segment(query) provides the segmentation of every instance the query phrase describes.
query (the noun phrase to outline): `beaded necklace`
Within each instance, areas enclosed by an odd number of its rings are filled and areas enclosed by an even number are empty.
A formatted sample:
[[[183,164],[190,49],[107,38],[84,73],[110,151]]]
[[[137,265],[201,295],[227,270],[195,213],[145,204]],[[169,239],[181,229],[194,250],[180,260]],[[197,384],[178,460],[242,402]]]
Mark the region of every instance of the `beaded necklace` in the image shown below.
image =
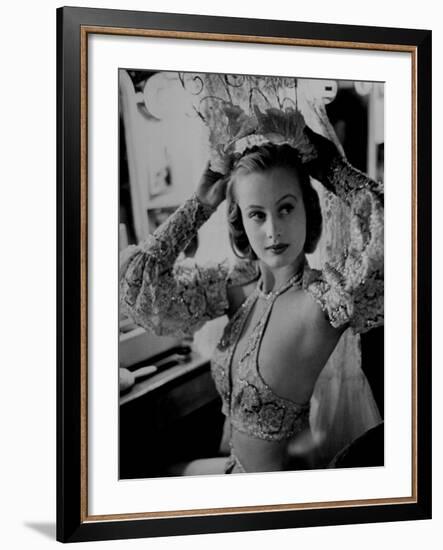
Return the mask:
[[[258,282],[256,288],[257,295],[261,298],[274,301],[277,297],[288,289],[292,286],[296,286],[300,284],[302,280],[303,274],[303,269],[292,276],[291,278],[276,289],[266,293],[263,290],[263,281],[261,278]]]

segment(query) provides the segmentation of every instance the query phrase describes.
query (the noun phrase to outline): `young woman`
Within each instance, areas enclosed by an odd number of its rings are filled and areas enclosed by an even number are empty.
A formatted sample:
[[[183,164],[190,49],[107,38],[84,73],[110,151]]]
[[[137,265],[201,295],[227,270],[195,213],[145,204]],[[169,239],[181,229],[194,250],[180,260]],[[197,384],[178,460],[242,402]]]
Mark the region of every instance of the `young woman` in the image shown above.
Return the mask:
[[[204,175],[194,196],[188,200],[146,241],[123,252],[121,267],[121,301],[126,311],[138,324],[158,334],[192,334],[208,320],[227,314],[229,319],[212,361],[212,374],[223,403],[223,411],[230,423],[231,453],[229,459],[215,459],[199,472],[233,473],[281,470],[288,467],[288,442],[309,427],[309,404],[316,380],[346,328],[352,327],[355,332],[362,332],[383,323],[383,194],[379,185],[351,167],[338,153],[332,143],[305,127],[305,139],[318,152],[310,162],[302,163],[296,149],[286,144],[264,144],[247,150],[238,158],[227,179],[209,170]],[[310,269],[304,255],[314,250],[321,233],[321,215],[318,198],[310,183],[310,174],[349,205],[352,225],[350,241],[342,256],[325,265],[322,271]],[[231,244],[239,260],[232,268],[227,262],[192,268],[176,262],[177,257],[226,196]]]

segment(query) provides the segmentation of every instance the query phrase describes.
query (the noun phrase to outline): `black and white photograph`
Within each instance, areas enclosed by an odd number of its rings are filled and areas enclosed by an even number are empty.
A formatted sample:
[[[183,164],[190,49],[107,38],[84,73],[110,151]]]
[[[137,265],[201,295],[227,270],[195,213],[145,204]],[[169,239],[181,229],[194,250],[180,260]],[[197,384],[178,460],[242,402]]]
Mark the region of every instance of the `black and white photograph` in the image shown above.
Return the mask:
[[[384,467],[385,461],[384,402],[384,153],[385,87],[383,82],[233,74],[160,71],[147,68],[120,68],[118,72],[119,144],[119,332],[118,355],[119,403],[119,479],[130,479],[328,469]]]

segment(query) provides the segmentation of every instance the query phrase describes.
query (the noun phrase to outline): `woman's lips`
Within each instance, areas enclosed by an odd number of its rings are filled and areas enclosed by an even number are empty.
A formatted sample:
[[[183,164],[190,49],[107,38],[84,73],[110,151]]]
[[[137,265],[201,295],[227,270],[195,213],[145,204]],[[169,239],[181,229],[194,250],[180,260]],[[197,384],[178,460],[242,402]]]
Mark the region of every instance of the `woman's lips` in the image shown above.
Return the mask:
[[[288,244],[277,244],[279,245],[274,245],[266,248],[268,250],[274,254],[280,254],[284,252],[289,246]]]

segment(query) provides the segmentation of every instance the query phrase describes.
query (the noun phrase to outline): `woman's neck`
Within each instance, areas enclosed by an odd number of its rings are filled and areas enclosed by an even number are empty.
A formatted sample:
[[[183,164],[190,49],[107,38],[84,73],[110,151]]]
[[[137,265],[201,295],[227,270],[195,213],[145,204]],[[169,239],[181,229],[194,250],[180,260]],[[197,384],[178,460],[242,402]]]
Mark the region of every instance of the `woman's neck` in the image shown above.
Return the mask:
[[[282,286],[295,274],[299,272],[303,269],[305,258],[304,252],[303,254],[302,252],[292,264],[279,268],[272,269],[261,261],[259,264],[261,274],[262,288],[263,292],[266,293],[276,290]]]

